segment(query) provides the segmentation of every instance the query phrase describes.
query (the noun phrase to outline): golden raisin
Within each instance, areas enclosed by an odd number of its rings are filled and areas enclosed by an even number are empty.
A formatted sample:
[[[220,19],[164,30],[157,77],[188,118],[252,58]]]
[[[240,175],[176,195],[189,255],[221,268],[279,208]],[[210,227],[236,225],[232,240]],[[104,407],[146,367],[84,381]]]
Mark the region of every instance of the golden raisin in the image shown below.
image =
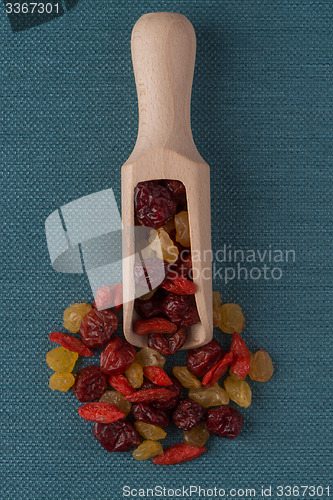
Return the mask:
[[[190,245],[190,236],[189,225],[188,212],[186,211],[182,211],[180,212],[174,216],[176,233],[176,241],[180,243],[181,245],[185,247],[189,247]]]
[[[220,307],[222,303],[222,299],[220,293],[217,291],[213,291],[213,325],[214,327],[218,327],[221,320],[221,316]]]
[[[229,398],[225,390],[216,382],[213,386],[209,387],[202,387],[198,389],[190,390],[189,393],[189,398],[198,403],[205,408],[210,408],[208,407],[226,405],[229,403]]]
[[[221,319],[219,324],[219,328],[226,333],[235,333],[233,332],[241,333],[244,327],[245,322],[245,318],[243,314],[239,305],[231,303],[223,304],[220,308]]]
[[[53,390],[57,390],[62,392],[66,392],[67,391],[73,386],[75,382],[75,378],[73,374],[71,373],[57,373],[57,372],[52,374],[49,381],[49,388]]]
[[[139,460],[146,460],[155,457],[155,456],[163,454],[163,448],[162,446],[159,442],[150,440],[145,440],[133,451],[133,455],[134,459]]]
[[[78,358],[78,353],[70,351],[61,346],[60,346],[53,349],[46,354],[46,362],[50,368],[56,372],[64,373],[67,372],[72,372],[73,369]]]
[[[252,393],[250,388],[248,384],[243,380],[233,380],[230,376],[225,379],[224,384],[225,389],[230,399],[242,407],[246,407],[250,406],[251,402]]]
[[[156,256],[171,264],[175,263],[178,258],[179,252],[178,248],[174,244],[168,233],[162,228],[158,228],[156,236],[155,230],[149,239],[150,247],[156,252]]]
[[[173,374],[185,388],[192,389],[196,389],[201,387],[201,383],[200,380],[191,373],[186,366],[182,366],[182,367],[175,366],[174,368],[173,366]]]
[[[64,312],[63,318],[64,320],[63,324],[66,329],[73,333],[77,333],[79,331],[82,319],[86,314],[92,310],[92,306],[88,304],[84,303],[75,303],[68,308]]]
[[[169,220],[162,228],[169,234],[175,230],[175,223],[174,218],[173,218]]]
[[[143,382],[144,377],[143,372],[143,368],[138,362],[134,361],[125,372],[125,375],[132,386],[136,389],[140,388]]]
[[[273,364],[269,354],[264,350],[258,350],[251,358],[251,365],[249,375],[251,379],[256,381],[263,382],[267,382],[272,377],[274,370]]]
[[[101,402],[105,402],[113,404],[121,411],[127,415],[130,413],[131,409],[131,403],[125,399],[123,395],[119,392],[117,391],[107,390],[109,391],[105,391],[99,401]]]
[[[136,429],[145,439],[150,440],[156,441],[165,438],[167,434],[163,429],[157,426],[140,421],[135,421],[134,425]]]
[[[198,447],[204,446],[208,439],[210,435],[205,423],[201,423],[189,431],[184,431],[183,438],[184,442],[188,445],[193,446],[200,446]]]
[[[148,366],[156,366],[162,368],[164,367],[166,360],[159,352],[154,349],[152,349],[148,347],[145,347],[138,351],[134,360],[138,363],[143,367]]]

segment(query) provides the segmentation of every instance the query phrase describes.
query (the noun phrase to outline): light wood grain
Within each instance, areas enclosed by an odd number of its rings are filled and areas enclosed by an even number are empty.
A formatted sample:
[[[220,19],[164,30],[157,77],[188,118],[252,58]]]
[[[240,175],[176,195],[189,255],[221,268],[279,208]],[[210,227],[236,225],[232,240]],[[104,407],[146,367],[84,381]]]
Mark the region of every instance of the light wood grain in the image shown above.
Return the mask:
[[[190,117],[190,106],[196,44],[193,26],[184,15],[171,13],[154,13],[143,15],[133,27],[131,47],[138,98],[139,122],[137,142],[131,155],[122,168],[122,218],[124,229],[123,260],[124,306],[124,334],[129,342],[140,347],[146,345],[146,337],[136,335],[131,326],[136,316],[133,299],[135,287],[133,272],[134,256],[134,189],[138,182],[156,179],[174,179],[182,181],[186,187],[190,227],[191,247],[194,256],[193,263],[194,281],[197,286],[195,297],[201,322],[188,328],[189,334],[185,349],[201,346],[212,339],[212,302],[210,208],[210,180],[209,167],[197,150],[192,137]]]

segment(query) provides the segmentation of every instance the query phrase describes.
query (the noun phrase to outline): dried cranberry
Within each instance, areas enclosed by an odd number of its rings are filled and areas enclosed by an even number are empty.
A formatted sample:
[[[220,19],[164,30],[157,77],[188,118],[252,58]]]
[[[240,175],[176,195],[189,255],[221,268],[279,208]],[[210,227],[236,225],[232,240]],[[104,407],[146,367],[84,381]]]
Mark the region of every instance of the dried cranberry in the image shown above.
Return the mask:
[[[160,427],[168,427],[170,422],[170,418],[167,412],[153,407],[147,403],[141,403],[134,405],[132,409],[132,413],[135,419],[136,420],[140,421]]]
[[[193,296],[185,295],[179,295],[172,293],[168,293],[162,304],[164,313],[170,320],[179,326],[189,326],[194,324],[200,321],[196,306],[195,300]]]
[[[83,343],[90,348],[97,348],[103,346],[108,342],[118,326],[118,318],[115,312],[109,309],[100,311],[93,309],[88,313],[86,314],[82,320],[79,332]]]
[[[105,373],[109,375],[118,375],[124,373],[134,360],[136,353],[135,348],[124,339],[119,337],[114,337],[107,345],[102,352],[100,356],[100,369]]]
[[[205,409],[198,403],[190,399],[182,399],[172,415],[172,419],[174,424],[179,428],[183,430],[190,430],[196,426],[200,423],[205,413]]]
[[[192,349],[187,352],[187,367],[194,375],[198,377],[202,377],[217,363],[222,359],[224,353],[221,346],[217,340],[212,339],[209,343],[196,349]]]
[[[175,198],[171,191],[157,181],[145,181],[137,184],[134,195],[135,201],[135,213],[137,218],[141,225],[154,228],[158,228],[162,226],[171,218],[175,215],[177,206]]]
[[[166,388],[172,391],[175,393],[175,397],[165,401],[156,401],[152,403],[152,407],[163,410],[171,410],[175,408],[178,404],[182,395],[183,391],[183,387],[179,381],[175,377],[171,376],[170,377],[172,381],[174,383]],[[144,379],[144,381],[140,389],[144,389],[157,388],[158,386],[154,384],[150,381],[148,379]]]
[[[73,387],[73,390],[77,399],[82,402],[88,402],[96,400],[100,398],[103,394],[107,386],[107,377],[96,365],[91,365],[87,367],[80,370],[77,374],[75,383]]]
[[[150,318],[154,317],[159,316],[163,313],[162,302],[165,296],[165,295],[162,289],[158,289],[151,298],[147,300],[143,300],[137,299],[135,301],[135,308],[138,314],[146,318]]]
[[[167,264],[162,260],[158,258],[148,258],[143,261],[139,260],[134,263],[134,275],[135,283],[144,290],[154,289],[162,284],[165,280],[167,276],[168,271]]]
[[[151,348],[156,350],[165,356],[172,355],[177,351],[183,346],[185,342],[187,337],[187,333],[186,328],[182,327],[178,328],[177,332],[172,334],[165,334],[155,333],[149,334],[148,339],[148,346]]]
[[[119,421],[109,424],[95,423],[93,430],[93,435],[108,452],[123,452],[128,451],[137,446],[141,443],[141,439],[133,424],[127,421]]]
[[[229,406],[220,406],[220,407],[209,409],[206,415],[206,424],[208,429],[210,433],[218,436],[230,439],[237,437],[240,433],[242,429],[244,419],[240,413],[234,408]]]

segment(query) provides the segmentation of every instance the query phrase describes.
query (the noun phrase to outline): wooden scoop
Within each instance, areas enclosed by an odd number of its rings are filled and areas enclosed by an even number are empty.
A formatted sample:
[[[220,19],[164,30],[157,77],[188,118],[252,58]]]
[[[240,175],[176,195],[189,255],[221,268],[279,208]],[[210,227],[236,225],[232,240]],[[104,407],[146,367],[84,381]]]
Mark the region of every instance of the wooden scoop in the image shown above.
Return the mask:
[[[135,259],[134,228],[134,190],[138,182],[161,179],[172,179],[182,181],[186,187],[193,268],[193,279],[197,287],[195,296],[200,322],[188,328],[188,339],[183,349],[199,347],[211,340],[213,331],[212,318],[211,235],[210,204],[210,174],[209,167],[199,154],[194,143],[191,130],[190,113],[191,90],[195,59],[196,41],[193,26],[186,17],[180,14],[162,12],[145,14],[136,23],[132,32],[131,49],[137,90],[139,111],[139,122],[137,142],[132,153],[127,161],[122,167],[122,219],[125,236],[123,241],[124,333],[127,340],[135,346],[142,347],[147,345],[147,338],[133,333],[132,322],[138,317],[134,309],[134,294],[135,286],[133,268]]]

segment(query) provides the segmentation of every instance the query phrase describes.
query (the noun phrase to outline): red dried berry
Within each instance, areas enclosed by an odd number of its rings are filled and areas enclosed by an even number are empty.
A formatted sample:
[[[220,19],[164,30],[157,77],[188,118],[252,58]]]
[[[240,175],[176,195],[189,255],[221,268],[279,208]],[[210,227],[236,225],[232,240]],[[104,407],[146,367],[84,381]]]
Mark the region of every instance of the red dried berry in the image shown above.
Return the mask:
[[[134,360],[136,353],[135,348],[124,339],[119,337],[114,337],[107,345],[102,352],[100,356],[100,369],[105,373],[109,375],[119,375],[125,372],[127,368],[131,365]]]
[[[153,463],[159,465],[171,465],[180,463],[192,460],[200,456],[207,450],[205,446],[199,447],[195,446],[191,446],[184,443],[181,443],[174,445],[165,450],[163,454],[157,456],[153,459]]]
[[[161,285],[163,289],[178,295],[193,295],[196,291],[196,286],[193,282],[182,276],[177,276],[173,278],[170,277]]]
[[[159,316],[163,313],[162,302],[165,296],[163,290],[159,288],[154,294],[151,298],[147,300],[143,300],[137,299],[135,301],[135,309],[139,315],[146,318],[150,318]]]
[[[93,428],[93,435],[108,452],[126,452],[137,446],[141,443],[141,438],[131,422],[121,420],[110,424],[96,423]]]
[[[206,424],[208,429],[210,433],[224,438],[233,439],[239,435],[242,429],[244,419],[240,413],[234,408],[229,406],[220,406],[220,407],[209,409],[206,415]]]
[[[140,335],[144,335],[156,332],[163,334],[174,333],[177,331],[177,325],[168,320],[164,318],[156,317],[158,318],[140,319],[136,320],[133,325],[133,330],[136,334]]]
[[[178,326],[189,326],[201,321],[198,314],[194,297],[191,295],[187,295],[183,296],[172,293],[168,293],[162,304],[164,313],[170,320]]]
[[[122,309],[123,301],[123,287],[122,283],[118,283],[113,286],[112,291],[113,302],[115,310],[118,312]]]
[[[133,394],[124,398],[133,403],[147,403],[159,401],[166,401],[174,397],[174,392],[165,388],[161,388],[157,387],[157,388],[148,389],[144,390],[140,390]]]
[[[224,353],[222,348],[218,341],[213,338],[210,342],[205,345],[198,348],[187,351],[187,368],[196,376],[201,378],[219,361],[222,359]]]
[[[109,385],[119,392],[125,396],[128,396],[136,392],[136,391],[124,375],[111,375],[108,377],[108,381]]]
[[[93,351],[83,344],[80,340],[76,338],[61,332],[52,332],[49,336],[49,341],[55,342],[59,344],[69,351],[78,353],[80,355],[85,357],[89,357],[94,355]]]
[[[133,406],[132,411],[133,416],[135,420],[144,422],[153,425],[164,428],[169,426],[170,422],[170,418],[167,412],[153,407],[147,403],[140,403]]]
[[[114,405],[110,403],[102,402],[94,402],[92,403],[87,403],[83,406],[78,409],[78,414],[86,420],[108,424],[115,422],[127,416]]]
[[[118,318],[115,312],[109,309],[99,311],[93,308],[89,313],[86,314],[82,320],[79,332],[83,343],[90,348],[97,348],[106,344],[114,333],[118,325]]]
[[[143,368],[144,376],[147,378],[156,385],[161,386],[168,386],[172,385],[172,382],[170,378],[167,374],[162,368],[154,366],[147,366]]]
[[[228,368],[231,364],[233,360],[233,354],[229,351],[223,358],[206,373],[202,380],[202,386],[210,387],[216,383],[226,372]]]
[[[172,334],[167,334],[153,333],[148,336],[148,346],[151,348],[156,350],[165,356],[173,355],[176,352],[184,345],[187,338],[187,333],[186,328],[182,327]]]
[[[236,331],[233,335],[232,343],[230,350],[233,355],[233,360],[231,364],[231,368],[233,372],[241,378],[245,378],[248,374],[250,370],[251,355],[244,341]]]
[[[190,430],[199,424],[204,416],[205,410],[200,404],[190,399],[182,399],[172,415],[172,419],[174,424],[179,428],[183,430]]]
[[[145,181],[137,184],[134,194],[135,212],[137,218],[140,224],[147,227],[151,227],[156,229],[162,226],[171,218],[176,214],[177,203],[171,191],[157,181]]]
[[[186,195],[186,190],[185,186],[181,181],[173,180],[164,180],[164,184],[172,193],[175,197]]]
[[[165,261],[158,258],[148,258],[143,261],[139,260],[135,261],[133,270],[134,274],[134,279],[137,286],[144,290],[151,290],[156,288],[162,284],[165,280],[167,276],[168,272],[168,267]]]
[[[87,367],[80,370],[77,374],[75,382],[73,386],[73,390],[77,399],[82,402],[88,402],[96,400],[100,398],[103,394],[107,386],[107,377],[96,365],[91,365]]]

